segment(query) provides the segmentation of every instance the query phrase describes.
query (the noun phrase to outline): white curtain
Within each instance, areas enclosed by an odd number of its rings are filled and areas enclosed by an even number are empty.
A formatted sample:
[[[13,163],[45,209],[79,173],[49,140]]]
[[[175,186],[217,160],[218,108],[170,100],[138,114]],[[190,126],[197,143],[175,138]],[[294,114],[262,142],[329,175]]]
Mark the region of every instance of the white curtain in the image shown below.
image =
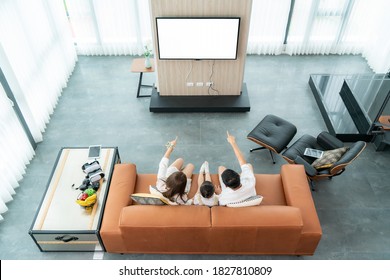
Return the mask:
[[[252,6],[252,11],[248,41],[247,54],[272,54],[277,55],[282,53],[284,37],[290,8],[290,0],[281,0],[277,1],[269,0],[254,0]]]
[[[42,133],[45,129],[62,90],[66,85],[68,78],[73,70],[77,58],[62,0],[33,0],[29,1],[17,0],[2,0],[0,4],[0,65],[20,107],[36,142],[42,141]]]
[[[18,182],[22,177],[25,172],[26,166],[32,158],[34,154],[34,151],[22,127],[17,118],[10,101],[7,97],[2,85],[0,84],[0,165],[0,221],[3,220],[2,214],[8,210],[6,203],[12,200],[12,197],[15,193],[15,188],[19,186]]]
[[[313,0],[309,1],[305,0],[296,0],[294,10],[290,31],[286,47],[286,53],[291,55],[308,54],[361,54],[366,58],[369,65],[376,73],[386,72],[390,66],[390,34],[389,29],[390,19],[388,12],[390,9],[390,2],[386,0]]]
[[[42,141],[42,134],[48,122],[62,90],[66,85],[68,78],[74,68],[77,57],[70,32],[62,0],[33,0],[29,1],[17,0],[1,0],[0,5],[0,66],[9,85],[32,135],[36,142]],[[25,171],[26,166],[34,155],[34,151],[15,113],[2,85],[0,85],[0,220],[4,219],[1,214],[7,211],[6,203],[10,201]]]
[[[370,10],[371,18],[375,19],[371,24],[371,31],[366,33],[368,38],[364,45],[364,49],[362,55],[366,58],[369,65],[376,73],[385,73],[390,71],[390,1],[385,0],[381,0],[381,6],[376,10]]]
[[[150,45],[152,40],[151,31],[149,7],[149,1],[141,0],[66,0],[65,2],[71,27],[77,46],[77,53],[84,55],[141,55],[145,45]]]
[[[284,53],[292,55],[325,54],[363,54],[371,68],[378,73],[387,72],[390,66],[390,18],[389,14],[390,6],[390,1],[386,0],[295,0],[293,12],[286,44],[283,44],[291,1],[287,0],[272,1],[266,0],[253,0],[251,20],[247,52],[249,54],[279,54]]]
[[[349,0],[296,0],[287,43],[286,50],[287,54],[316,54],[345,53],[340,44],[339,38],[343,28],[343,21],[348,19],[348,8]],[[352,48],[348,53],[356,51]],[[356,44],[352,47],[358,47]]]

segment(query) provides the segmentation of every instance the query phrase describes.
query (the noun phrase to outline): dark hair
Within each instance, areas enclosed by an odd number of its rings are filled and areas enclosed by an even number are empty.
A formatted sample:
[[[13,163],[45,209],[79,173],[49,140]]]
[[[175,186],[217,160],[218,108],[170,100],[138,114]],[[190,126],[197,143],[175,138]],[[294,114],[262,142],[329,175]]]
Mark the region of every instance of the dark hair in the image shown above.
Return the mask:
[[[203,198],[209,198],[214,194],[215,190],[214,185],[209,181],[205,181],[201,184],[200,188],[200,192]]]
[[[228,169],[226,169],[222,172],[221,177],[223,182],[226,186],[231,188],[234,189],[238,188],[241,184],[240,179],[240,175],[236,172],[234,170]]]
[[[162,194],[167,198],[172,201],[173,197],[177,194],[184,200],[182,196],[185,194],[185,190],[187,182],[187,178],[185,174],[180,171],[172,173],[170,176],[169,175],[165,182],[166,183],[167,191],[166,191]]]

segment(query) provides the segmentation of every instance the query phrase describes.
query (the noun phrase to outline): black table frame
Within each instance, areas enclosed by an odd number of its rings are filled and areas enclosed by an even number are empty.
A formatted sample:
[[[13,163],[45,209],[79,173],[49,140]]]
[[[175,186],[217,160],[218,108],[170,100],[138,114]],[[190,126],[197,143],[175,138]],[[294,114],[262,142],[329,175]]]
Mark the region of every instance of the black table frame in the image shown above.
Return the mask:
[[[144,97],[151,97],[151,93],[150,95],[140,95],[140,91],[141,87],[146,87],[151,88],[155,85],[148,85],[142,84],[143,72],[140,72],[139,81],[138,83],[137,98]]]

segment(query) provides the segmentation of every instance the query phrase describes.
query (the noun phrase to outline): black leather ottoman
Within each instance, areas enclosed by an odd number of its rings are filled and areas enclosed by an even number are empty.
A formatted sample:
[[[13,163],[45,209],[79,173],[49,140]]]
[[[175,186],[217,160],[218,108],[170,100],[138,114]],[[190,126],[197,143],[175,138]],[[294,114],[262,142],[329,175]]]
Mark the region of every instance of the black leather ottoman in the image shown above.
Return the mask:
[[[298,129],[294,125],[287,121],[277,116],[271,114],[264,117],[264,118],[247,136],[248,139],[262,146],[257,148],[249,150],[252,152],[256,150],[265,149],[265,148],[269,150],[274,164],[275,162],[272,152],[279,154],[284,150],[295,135]]]

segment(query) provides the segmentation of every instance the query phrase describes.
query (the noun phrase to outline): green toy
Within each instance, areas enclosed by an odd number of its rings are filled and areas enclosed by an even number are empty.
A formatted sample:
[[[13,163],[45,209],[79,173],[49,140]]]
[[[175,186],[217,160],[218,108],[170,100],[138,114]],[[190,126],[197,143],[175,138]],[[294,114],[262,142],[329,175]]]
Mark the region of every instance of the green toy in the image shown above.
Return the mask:
[[[88,194],[88,196],[92,196],[95,192],[96,191],[91,188],[89,188],[85,190],[84,193]]]

